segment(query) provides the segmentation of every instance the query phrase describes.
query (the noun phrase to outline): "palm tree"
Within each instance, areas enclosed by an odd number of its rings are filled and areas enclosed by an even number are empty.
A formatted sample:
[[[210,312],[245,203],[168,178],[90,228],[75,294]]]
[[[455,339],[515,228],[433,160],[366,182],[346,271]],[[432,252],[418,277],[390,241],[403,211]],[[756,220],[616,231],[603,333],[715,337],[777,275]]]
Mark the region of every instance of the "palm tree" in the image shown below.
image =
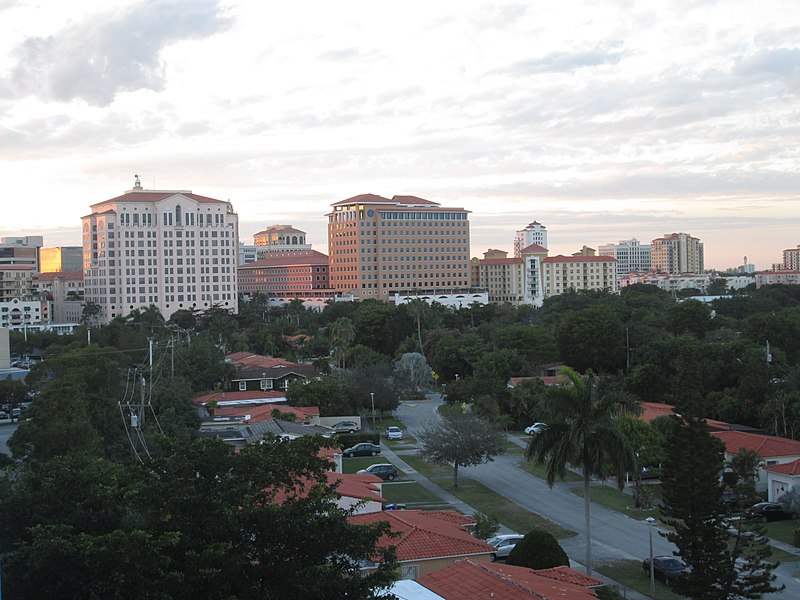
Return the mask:
[[[632,463],[632,453],[625,439],[618,430],[614,418],[617,414],[638,411],[638,404],[627,394],[601,394],[597,378],[591,370],[583,376],[566,367],[561,370],[568,380],[564,387],[552,388],[539,405],[540,413],[548,424],[548,429],[531,437],[525,456],[546,465],[546,482],[552,488],[557,477],[564,478],[568,465],[580,466],[583,471],[587,574],[592,574],[590,514],[590,484],[592,476],[606,477],[612,469],[621,486],[625,469]]]

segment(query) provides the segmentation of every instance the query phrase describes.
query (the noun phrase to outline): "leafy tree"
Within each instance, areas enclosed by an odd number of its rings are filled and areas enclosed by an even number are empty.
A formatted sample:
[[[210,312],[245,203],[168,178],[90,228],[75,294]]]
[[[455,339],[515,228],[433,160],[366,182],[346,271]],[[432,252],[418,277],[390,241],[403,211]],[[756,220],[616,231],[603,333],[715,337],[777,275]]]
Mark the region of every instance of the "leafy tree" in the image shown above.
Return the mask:
[[[569,558],[554,536],[543,529],[533,529],[524,536],[514,547],[506,560],[506,564],[534,569],[548,569],[560,566],[569,566]]]
[[[472,414],[462,414],[459,410],[444,412],[441,419],[434,423],[428,423],[417,437],[423,445],[419,455],[429,460],[453,464],[453,486],[458,488],[458,467],[466,467],[492,461],[494,456],[503,453],[505,449],[505,436],[486,421]]]
[[[13,419],[13,409],[17,408],[20,404],[28,399],[28,392],[27,387],[23,381],[13,380],[10,376],[0,380],[0,404],[4,405],[8,404],[9,412]]]
[[[401,357],[395,364],[394,369],[394,378],[396,389],[406,398],[412,398],[423,392],[429,388],[432,380],[432,371],[423,354],[417,353],[405,353]]]
[[[706,288],[707,295],[724,295],[727,291],[727,286],[728,282],[726,278],[720,277],[714,279],[710,282]]]
[[[96,320],[102,309],[100,305],[92,301],[86,301],[83,305],[80,320],[81,324],[88,326],[95,324]]]
[[[355,338],[355,330],[352,321],[346,317],[342,317],[330,324],[328,330],[328,335],[332,345],[332,349],[331,353],[335,360],[339,368],[345,368],[346,364],[345,359],[349,348]]]
[[[399,394],[395,386],[393,378],[393,369],[391,363],[382,362],[377,364],[351,369],[347,371],[346,377],[351,395],[360,407],[370,411],[374,402],[375,409],[380,412],[382,419],[385,412],[394,410],[399,404]]]
[[[481,512],[475,512],[472,516],[475,522],[475,523],[471,528],[470,533],[475,537],[483,540],[487,540],[496,535],[500,524],[498,519]]]
[[[625,366],[625,330],[619,316],[612,310],[604,306],[592,306],[566,315],[558,331],[558,345],[563,360],[580,372],[589,369],[613,372]]]
[[[534,459],[541,464],[546,464],[546,481],[551,488],[557,476],[563,478],[568,465],[580,466],[583,472],[585,532],[586,536],[586,566],[588,574],[592,572],[591,537],[591,476],[605,477],[613,470],[621,486],[625,472],[633,462],[632,451],[620,431],[614,417],[622,412],[635,412],[638,407],[631,397],[623,394],[601,394],[596,376],[590,370],[584,377],[569,368],[563,368],[562,372],[568,381],[564,387],[552,388],[539,408],[548,425],[548,429],[531,438],[526,453],[527,459]]]
[[[361,403],[359,398],[354,397],[348,380],[341,373],[309,380],[296,379],[289,383],[286,396],[292,406],[319,406],[321,416],[353,415],[357,413]]]
[[[682,302],[677,302],[671,306],[668,312],[668,320],[669,330],[675,335],[689,334],[700,339],[704,337],[707,332],[713,328],[713,323],[711,317],[711,309],[707,304],[694,300],[687,300]]]

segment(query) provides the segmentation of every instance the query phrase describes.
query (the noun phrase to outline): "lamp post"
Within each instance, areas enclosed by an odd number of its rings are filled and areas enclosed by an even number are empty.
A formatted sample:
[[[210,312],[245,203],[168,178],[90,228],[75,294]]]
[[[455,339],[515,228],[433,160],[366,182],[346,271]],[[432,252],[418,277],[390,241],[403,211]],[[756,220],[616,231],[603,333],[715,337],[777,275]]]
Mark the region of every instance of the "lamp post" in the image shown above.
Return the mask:
[[[374,397],[374,393],[370,392],[371,400],[372,412],[373,420],[373,430],[375,430],[375,412]]]
[[[646,522],[648,523],[649,539],[649,564],[650,586],[651,595],[655,595],[655,583],[653,558],[653,548],[652,529],[655,519],[651,516],[646,518]]]
[[[456,372],[455,377],[456,382],[460,381],[459,380],[459,373],[458,375]]]

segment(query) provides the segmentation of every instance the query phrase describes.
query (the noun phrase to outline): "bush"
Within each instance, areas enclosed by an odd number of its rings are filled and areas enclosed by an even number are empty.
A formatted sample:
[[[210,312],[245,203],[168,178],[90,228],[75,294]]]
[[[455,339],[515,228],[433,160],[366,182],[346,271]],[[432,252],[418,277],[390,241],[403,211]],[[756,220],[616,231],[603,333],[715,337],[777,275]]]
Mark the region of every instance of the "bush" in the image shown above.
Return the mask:
[[[506,564],[525,567],[533,569],[545,569],[560,566],[569,566],[569,558],[553,535],[541,529],[534,529],[524,536],[522,540],[515,545],[508,557]]]
[[[475,520],[475,524],[472,528],[471,533],[474,537],[481,539],[486,540],[494,536],[497,532],[499,528],[499,521],[495,518],[480,512],[475,512],[472,516]]]

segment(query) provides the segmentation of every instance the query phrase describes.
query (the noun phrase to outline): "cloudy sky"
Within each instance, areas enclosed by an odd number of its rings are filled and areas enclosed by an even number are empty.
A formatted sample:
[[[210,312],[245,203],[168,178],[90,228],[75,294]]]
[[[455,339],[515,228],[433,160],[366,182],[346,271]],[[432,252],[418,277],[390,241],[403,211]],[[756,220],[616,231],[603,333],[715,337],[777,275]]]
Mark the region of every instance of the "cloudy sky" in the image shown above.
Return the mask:
[[[186,190],[231,201],[239,214],[242,240],[271,223],[291,224],[307,231],[315,248],[326,251],[326,214],[331,203],[360,193],[411,194],[471,210],[472,256],[491,248],[511,249],[514,231],[537,219],[548,227],[551,255],[634,237],[646,242],[667,232],[685,231],[702,239],[709,268],[741,265],[744,254],[761,269],[780,260],[782,249],[800,245],[800,11],[795,0],[614,2],[328,1],[291,2],[184,0],[124,1],[0,0],[0,235],[43,234],[47,245],[78,244],[80,219],[90,205],[129,190],[136,172],[146,188]]]

